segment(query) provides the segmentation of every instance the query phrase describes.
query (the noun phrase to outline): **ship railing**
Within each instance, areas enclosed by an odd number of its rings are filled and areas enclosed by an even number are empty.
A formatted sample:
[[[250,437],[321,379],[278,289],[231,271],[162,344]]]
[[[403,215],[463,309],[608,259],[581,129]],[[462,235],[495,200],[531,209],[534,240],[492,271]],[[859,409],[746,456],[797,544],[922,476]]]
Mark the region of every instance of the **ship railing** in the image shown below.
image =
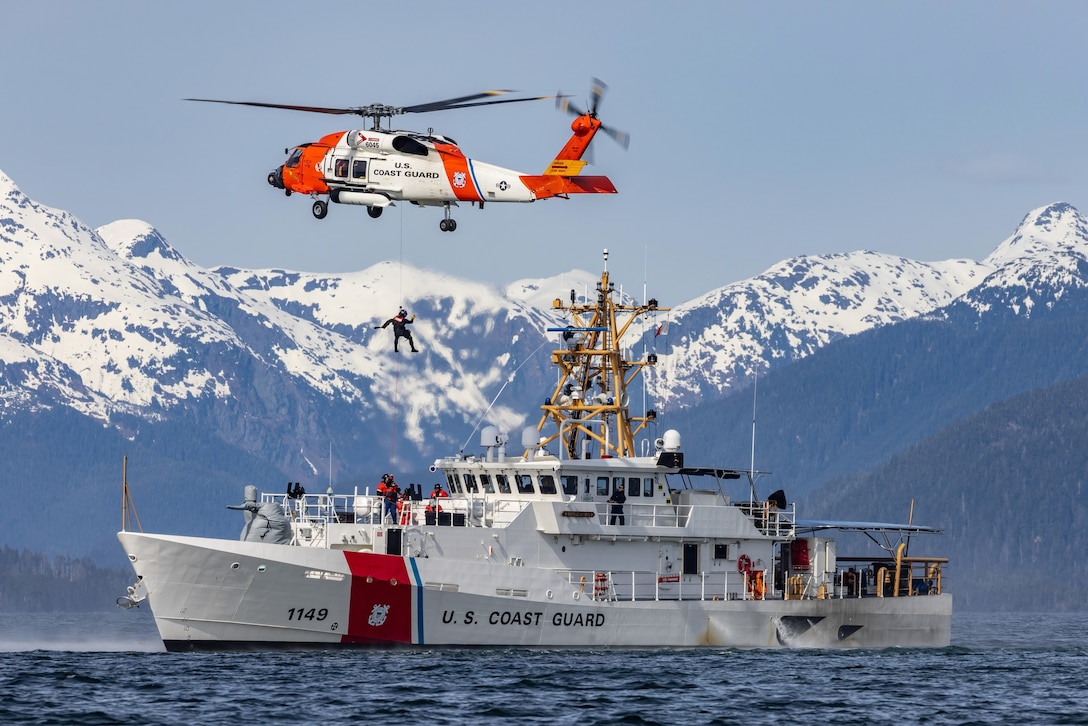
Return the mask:
[[[785,599],[808,599],[935,596],[941,594],[944,583],[944,565],[948,563],[948,558],[938,557],[899,557],[897,577],[897,562],[893,560],[882,561],[869,557],[843,557],[838,560],[849,564],[838,565],[835,572],[824,578],[812,573],[793,574],[786,577]],[[862,563],[868,563],[860,568],[854,563]]]
[[[796,504],[790,504],[786,507],[780,508],[770,501],[749,503],[737,503],[737,507],[741,509],[750,519],[755,527],[763,534],[771,537],[780,538],[795,536]]]
[[[569,585],[574,589],[577,597],[587,597],[595,600],[628,601],[692,600],[704,601],[763,599],[771,595],[752,582],[743,574],[725,572],[705,572],[682,574],[669,572],[631,571],[566,570]]]
[[[651,504],[633,503],[628,499],[622,510],[625,525],[630,526],[657,527],[686,527],[695,505]],[[599,524],[608,525],[613,517],[611,513],[611,504],[604,502],[593,502]]]

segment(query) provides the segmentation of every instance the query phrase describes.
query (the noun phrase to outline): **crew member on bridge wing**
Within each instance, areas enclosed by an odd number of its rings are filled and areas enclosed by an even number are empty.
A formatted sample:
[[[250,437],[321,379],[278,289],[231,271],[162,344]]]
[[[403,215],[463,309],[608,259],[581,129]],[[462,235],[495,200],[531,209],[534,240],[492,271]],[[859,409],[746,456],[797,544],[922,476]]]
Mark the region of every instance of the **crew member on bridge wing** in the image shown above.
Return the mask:
[[[613,525],[617,523],[617,517],[620,525],[625,525],[625,519],[623,506],[626,500],[623,484],[619,484],[613,494],[607,501],[611,504],[610,519],[609,523]]]

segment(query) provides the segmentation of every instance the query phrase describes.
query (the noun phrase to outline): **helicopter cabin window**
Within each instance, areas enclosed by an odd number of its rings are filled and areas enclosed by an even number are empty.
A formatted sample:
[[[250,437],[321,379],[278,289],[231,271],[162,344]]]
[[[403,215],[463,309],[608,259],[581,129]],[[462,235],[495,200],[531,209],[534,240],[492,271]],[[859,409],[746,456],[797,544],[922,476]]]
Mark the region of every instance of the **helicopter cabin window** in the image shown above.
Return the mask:
[[[463,477],[465,485],[466,491],[472,493],[478,493],[479,490],[477,484],[475,474],[464,474]]]
[[[555,481],[553,475],[541,475],[539,481],[541,494],[556,494],[557,492]]]
[[[347,177],[348,171],[348,159],[336,159],[334,163],[334,176],[339,177]]]
[[[598,496],[609,496],[609,481],[608,477],[597,477],[596,492]]]
[[[496,482],[500,493],[507,494],[511,494],[511,488],[507,476],[503,474],[496,474]]]
[[[561,478],[563,493],[570,496],[575,496],[578,492],[578,480],[577,476],[567,475],[559,477]]]
[[[420,142],[408,136],[398,136],[393,139],[392,145],[395,150],[403,153],[422,156],[426,156],[428,152],[427,147]]]
[[[495,488],[490,475],[486,474],[481,474],[479,477],[481,486],[484,492],[489,493],[495,493]]]
[[[354,160],[352,164],[352,178],[357,180],[366,178],[366,172],[367,164],[366,160]]]
[[[525,494],[531,494],[535,492],[532,480],[532,476],[527,474],[520,474],[516,477],[519,493]]]
[[[447,477],[449,490],[452,492],[459,493],[462,491],[459,482],[454,474],[448,474]]]

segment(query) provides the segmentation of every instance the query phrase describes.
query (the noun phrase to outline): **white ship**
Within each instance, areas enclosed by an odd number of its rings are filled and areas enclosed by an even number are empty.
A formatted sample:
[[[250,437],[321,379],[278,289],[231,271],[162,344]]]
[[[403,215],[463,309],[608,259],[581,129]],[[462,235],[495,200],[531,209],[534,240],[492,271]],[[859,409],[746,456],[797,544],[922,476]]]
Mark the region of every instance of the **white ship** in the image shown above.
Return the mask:
[[[508,436],[490,425],[482,430],[479,452],[436,460],[447,498],[406,500],[389,507],[379,494],[258,494],[248,486],[243,508],[246,522],[240,541],[122,531],[117,535],[138,577],[118,605],[149,604],[167,650],[419,646],[670,647],[815,648],[942,647],[950,643],[952,600],[941,579],[946,558],[908,553],[909,537],[939,531],[918,525],[801,521],[781,491],[758,498],[755,485],[760,472],[688,465],[676,430],[649,437],[657,414],[630,415],[627,388],[645,367],[657,364],[656,354],[644,352],[637,361],[621,343],[625,333],[666,310],[655,302],[624,304],[609,277],[606,250],[604,272],[586,304],[552,303],[570,324],[555,330],[557,381],[537,427],[525,431],[516,454],[507,455]],[[827,534],[837,530],[860,531],[881,547],[874,553],[846,557]]]

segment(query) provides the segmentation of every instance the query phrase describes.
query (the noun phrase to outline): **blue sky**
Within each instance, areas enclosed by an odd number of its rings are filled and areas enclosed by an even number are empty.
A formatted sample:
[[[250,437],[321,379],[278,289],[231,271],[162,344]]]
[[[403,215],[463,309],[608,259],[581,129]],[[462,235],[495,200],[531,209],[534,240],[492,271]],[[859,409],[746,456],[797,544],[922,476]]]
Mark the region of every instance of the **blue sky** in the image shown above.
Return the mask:
[[[755,274],[788,257],[868,249],[923,260],[986,257],[1032,208],[1063,200],[1088,211],[1087,3],[1065,2],[485,2],[183,2],[5,2],[0,9],[0,168],[36,201],[71,211],[92,227],[131,217],[154,224],[180,252],[198,264],[346,273],[389,259],[495,284],[600,266],[600,249],[610,248],[613,279],[674,304]],[[305,197],[286,198],[264,181],[287,147],[363,123],[356,118],[183,102],[198,97],[328,106],[409,105],[500,87],[535,95],[563,91],[585,100],[592,75],[610,84],[600,118],[632,135],[627,152],[603,136],[595,142],[593,173],[611,176],[620,194],[455,210],[456,233],[439,232],[440,211],[402,204],[373,221],[362,208],[333,205],[326,220],[314,220]],[[468,157],[539,174],[569,136],[569,119],[544,102],[398,117],[398,128],[433,129],[457,140]]]

